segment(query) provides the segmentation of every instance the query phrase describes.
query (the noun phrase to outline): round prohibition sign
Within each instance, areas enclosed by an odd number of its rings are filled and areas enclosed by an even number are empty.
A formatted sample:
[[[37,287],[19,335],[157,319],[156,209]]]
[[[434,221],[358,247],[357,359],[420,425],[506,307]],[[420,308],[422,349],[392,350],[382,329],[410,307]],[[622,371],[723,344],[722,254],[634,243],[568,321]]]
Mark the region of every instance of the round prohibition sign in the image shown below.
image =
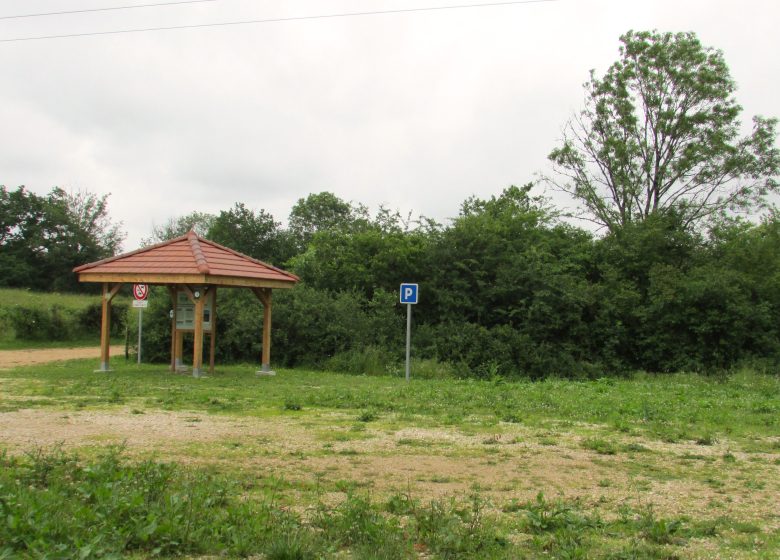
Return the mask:
[[[133,284],[133,295],[135,300],[146,300],[148,296],[148,284]]]

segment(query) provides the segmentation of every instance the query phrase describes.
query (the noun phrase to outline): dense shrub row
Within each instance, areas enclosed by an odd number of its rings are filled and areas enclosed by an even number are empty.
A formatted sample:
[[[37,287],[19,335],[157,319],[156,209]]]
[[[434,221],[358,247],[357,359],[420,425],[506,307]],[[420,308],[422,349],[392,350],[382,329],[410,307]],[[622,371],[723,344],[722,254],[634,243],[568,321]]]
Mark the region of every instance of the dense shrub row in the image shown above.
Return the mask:
[[[373,374],[399,371],[404,355],[405,311],[397,302],[398,284],[411,281],[420,283],[421,300],[414,310],[413,355],[432,365],[433,376],[445,371],[476,377],[600,377],[630,371],[720,371],[748,362],[753,366],[774,367],[780,360],[780,216],[771,213],[759,224],[724,218],[705,230],[691,227],[672,213],[654,215],[602,236],[565,224],[543,200],[530,196],[530,187],[512,187],[497,197],[464,201],[460,215],[445,226],[421,219],[415,223],[382,209],[376,216],[324,193],[298,202],[286,230],[265,213],[251,211],[242,205],[211,219],[207,235],[229,247],[296,272],[303,280],[294,290],[275,290],[272,361],[276,366],[310,366]],[[218,311],[218,362],[258,362],[261,351],[262,306],[248,290],[220,289]],[[41,339],[71,338],[99,332],[99,306],[74,314],[52,304],[43,309],[14,309],[1,318],[20,338]],[[158,289],[145,316],[145,359],[163,362],[169,360],[171,303],[165,289]],[[115,305],[114,330],[120,332],[124,325],[123,310]]]
[[[7,339],[11,333],[17,340],[38,341],[72,341],[99,337],[102,311],[101,302],[96,302],[79,309],[63,306],[55,303],[48,305],[14,305],[0,307],[0,325]],[[111,312],[111,336],[124,336],[128,308],[114,305]]]
[[[397,303],[398,283],[417,280],[421,287],[421,303],[414,309],[414,356],[449,364],[448,369],[467,376],[600,377],[627,371],[720,371],[745,362],[772,368],[780,359],[780,220],[774,215],[757,225],[725,220],[709,233],[682,227],[674,216],[655,217],[600,238],[557,221],[541,201],[529,198],[527,190],[512,188],[496,199],[467,201],[461,215],[447,228],[429,225],[405,230],[397,218],[316,232],[304,251],[286,263],[304,279],[294,290],[274,293],[273,363],[281,366],[310,365],[363,373],[395,372],[403,358],[405,309]],[[261,307],[249,292],[224,290],[220,293],[218,349],[220,361],[256,361],[260,353]],[[169,347],[168,298],[161,293],[159,308],[151,314],[154,332],[148,356],[166,361]]]

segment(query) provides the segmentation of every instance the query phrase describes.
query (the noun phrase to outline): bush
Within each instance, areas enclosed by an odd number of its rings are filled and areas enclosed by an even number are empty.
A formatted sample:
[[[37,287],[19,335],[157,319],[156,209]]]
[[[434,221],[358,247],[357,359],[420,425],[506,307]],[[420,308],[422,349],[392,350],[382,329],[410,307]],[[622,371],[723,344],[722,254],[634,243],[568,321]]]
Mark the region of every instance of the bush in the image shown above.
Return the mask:
[[[45,340],[66,340],[78,338],[81,334],[73,314],[68,312],[56,304],[46,309],[22,307],[14,307],[10,315],[11,323],[17,339],[38,341]]]
[[[350,372],[375,374],[386,373],[386,365],[394,361],[388,348],[394,345],[396,353],[402,352],[403,324],[396,306],[388,301],[393,297],[379,290],[371,300],[353,292],[333,293],[314,289],[302,284],[291,290],[274,291],[272,325],[272,362],[280,366],[292,366],[301,365],[332,368]],[[222,289],[218,292],[216,361],[224,363],[259,362],[262,350],[262,332],[263,312],[262,305],[250,291],[245,289]],[[150,303],[144,315],[144,356],[152,362],[167,362],[170,357],[170,298],[163,288],[154,288],[150,297]],[[185,342],[185,352],[191,351],[191,343]]]
[[[16,306],[6,309],[4,322],[14,331],[15,338],[19,340],[38,341],[62,341],[77,340],[87,337],[99,337],[100,333],[102,313],[101,304],[96,302],[83,309],[74,309],[55,304],[43,307]],[[127,308],[120,306],[111,306],[111,336],[124,335],[127,313]]]
[[[76,320],[81,335],[92,335],[100,333],[102,318],[102,302],[96,302],[89,305],[76,313]],[[128,307],[123,305],[113,304],[111,307],[111,337],[124,336],[128,323]]]
[[[395,371],[396,367],[394,367],[397,362],[387,351],[377,346],[370,345],[359,349],[354,349],[339,353],[325,361],[324,368],[330,371],[367,375],[386,375]]]

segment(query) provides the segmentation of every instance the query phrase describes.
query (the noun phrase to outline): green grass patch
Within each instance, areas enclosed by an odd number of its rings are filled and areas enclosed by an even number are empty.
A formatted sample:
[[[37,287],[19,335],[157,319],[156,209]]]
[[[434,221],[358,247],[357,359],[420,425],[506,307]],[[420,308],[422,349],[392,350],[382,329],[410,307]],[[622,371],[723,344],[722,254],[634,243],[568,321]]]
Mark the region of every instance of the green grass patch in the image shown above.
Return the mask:
[[[613,443],[613,442],[599,438],[586,438],[581,443],[582,447],[596,452],[603,455],[615,455],[618,451],[618,446]]]
[[[38,292],[26,289],[0,288],[0,307],[5,308],[16,306],[31,308],[49,308],[55,304],[67,310],[83,310],[96,302],[100,303],[100,294],[72,294],[52,292]],[[114,301],[121,304],[130,302],[130,297],[117,296]]]
[[[767,424],[764,409],[749,406],[756,399],[768,407],[780,407],[780,378],[743,371],[719,381],[696,375],[641,376],[634,379],[617,379],[607,386],[598,382],[552,380],[495,384],[489,381],[465,380],[412,380],[411,384],[397,378],[354,376],[322,372],[281,370],[274,378],[255,377],[249,367],[233,366],[219,368],[216,373],[202,380],[168,372],[166,366],[138,365],[119,357],[112,360],[113,373],[94,374],[95,360],[20,368],[2,373],[2,377],[13,379],[13,394],[18,397],[47,397],[42,406],[109,406],[138,401],[144,409],[187,410],[244,415],[263,415],[318,410],[343,411],[361,422],[371,422],[381,417],[389,421],[434,426],[458,426],[466,433],[493,433],[497,424],[496,403],[523,420],[523,426],[540,427],[585,424],[628,427],[633,434],[672,443],[698,440],[703,447],[725,437],[754,447],[777,433],[777,426]],[[602,437],[588,438],[582,445],[604,455],[620,451],[622,447]],[[555,445],[558,437],[549,432],[541,436],[543,445]],[[647,409],[661,412],[653,412],[653,421],[647,421]],[[625,451],[643,451],[636,447],[626,447]]]
[[[342,502],[330,506],[319,500],[308,513],[297,513],[283,505],[290,487],[282,482],[257,485],[223,476],[206,469],[183,468],[174,464],[152,461],[134,462],[126,459],[118,448],[109,448],[91,462],[60,451],[37,451],[19,459],[0,454],[0,558],[74,557],[83,559],[132,556],[147,557],[170,557],[210,555],[236,557],[256,555],[266,558],[328,558],[345,551],[351,558],[415,558],[422,547],[436,558],[510,558],[509,544],[496,521],[484,513],[485,503],[476,495],[463,504],[453,500],[422,503],[395,498],[383,505],[358,492],[353,481],[336,481],[335,488],[347,496]]]
[[[104,440],[88,441],[78,456],[60,451],[33,451],[19,458],[0,454],[0,558],[79,557],[88,558],[123,557],[394,558],[682,558],[702,540],[715,555],[755,549],[769,557],[780,552],[780,544],[763,531],[769,517],[726,515],[731,492],[759,495],[777,491],[771,476],[777,469],[776,455],[746,460],[742,446],[764,445],[770,454],[775,434],[763,411],[779,405],[778,378],[744,371],[715,381],[694,375],[647,376],[603,382],[548,380],[539,383],[402,379],[279,369],[276,377],[256,377],[249,366],[221,367],[206,379],[168,373],[165,366],[141,365],[113,359],[113,373],[94,373],[94,359],[0,371],[1,406],[71,411],[114,411],[140,421],[162,410],[182,411],[181,423],[205,429],[215,415],[234,420],[249,417],[281,422],[307,437],[292,448],[276,436],[236,433],[217,441],[171,443],[164,456],[187,458],[187,467],[148,458],[154,448],[131,459],[115,449],[103,449]],[[418,456],[470,460],[481,467],[504,463],[517,470],[506,480],[483,480],[448,471],[415,471],[409,483],[427,485],[432,494],[450,490],[447,485],[465,486],[456,497],[436,498],[385,488],[371,472],[372,460],[394,455],[415,463]],[[602,498],[571,499],[561,483],[548,486],[541,472],[529,472],[527,458],[539,453],[554,454],[570,477],[579,469],[602,469],[593,482]],[[715,494],[711,508],[689,508],[688,515],[655,511],[647,501],[670,480]],[[690,434],[683,448],[646,441],[659,438],[660,433]],[[251,463],[266,459],[286,464],[284,479]],[[695,441],[704,434],[730,446],[722,449]],[[507,410],[523,420],[521,425],[500,420]],[[367,438],[383,438],[390,445],[360,446]],[[530,499],[542,487],[547,494]]]

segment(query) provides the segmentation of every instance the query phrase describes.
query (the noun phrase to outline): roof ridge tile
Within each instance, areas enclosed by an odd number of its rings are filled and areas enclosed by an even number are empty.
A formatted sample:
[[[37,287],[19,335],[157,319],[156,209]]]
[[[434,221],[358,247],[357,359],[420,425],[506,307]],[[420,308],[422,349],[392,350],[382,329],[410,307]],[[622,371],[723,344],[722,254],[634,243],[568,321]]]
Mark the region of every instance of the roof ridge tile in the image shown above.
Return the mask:
[[[190,230],[187,235],[192,251],[192,253],[197,265],[198,271],[205,274],[209,274],[210,270],[206,259],[199,242],[199,238],[194,230]]]

